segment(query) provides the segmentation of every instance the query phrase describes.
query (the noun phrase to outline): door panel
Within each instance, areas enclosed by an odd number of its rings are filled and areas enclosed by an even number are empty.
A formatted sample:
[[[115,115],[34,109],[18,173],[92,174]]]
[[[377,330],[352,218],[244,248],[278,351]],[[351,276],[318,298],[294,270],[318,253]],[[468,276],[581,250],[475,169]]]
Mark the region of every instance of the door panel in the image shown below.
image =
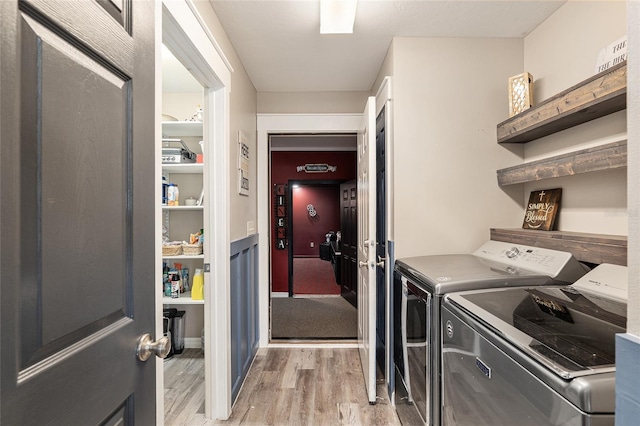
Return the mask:
[[[0,422],[8,424],[85,424],[155,422],[155,357],[143,364],[135,356],[138,336],[154,330],[154,222],[148,219],[154,217],[154,33],[152,25],[154,2],[132,2],[100,3],[88,2],[49,1],[20,2],[2,1],[2,118],[1,140],[2,248],[1,399]],[[129,35],[133,26],[137,27],[135,40]],[[129,21],[129,11],[135,12],[137,20]],[[115,11],[123,19],[114,20]]]
[[[130,313],[125,296],[132,283],[127,278],[128,241],[127,192],[126,181],[130,172],[124,163],[129,138],[123,121],[132,114],[127,104],[129,84],[116,76],[72,46],[26,17],[22,25],[24,84],[23,98],[31,101],[23,103],[23,130],[41,128],[40,135],[23,145],[21,176],[23,198],[33,199],[21,210],[26,226],[39,231],[30,248],[23,253],[23,259],[38,272],[39,277],[25,282],[22,304],[24,335],[34,342],[23,342],[23,366],[36,362],[65,346],[83,338]],[[58,102],[67,96],[76,101],[60,109]],[[85,285],[86,279],[99,280],[99,285]],[[41,114],[29,114],[38,109]]]
[[[357,158],[358,178],[357,182],[358,190],[357,206],[358,222],[358,288],[357,292],[358,302],[358,345],[369,402],[373,404],[376,400],[376,259],[376,188],[375,109],[375,97],[370,97],[364,112],[358,136],[358,151]]]
[[[356,180],[344,183],[340,185],[341,220],[341,247],[342,257],[341,280],[341,295],[355,307],[357,308],[357,210],[357,189]]]
[[[377,270],[376,283],[376,332],[377,340],[376,344],[377,362],[383,371],[385,370],[385,349],[387,344],[385,335],[386,329],[386,322],[387,288],[385,278],[385,266],[384,259],[387,257],[386,250],[386,162],[385,110],[383,107],[376,119],[376,134],[375,138],[376,144],[376,225],[376,266]]]

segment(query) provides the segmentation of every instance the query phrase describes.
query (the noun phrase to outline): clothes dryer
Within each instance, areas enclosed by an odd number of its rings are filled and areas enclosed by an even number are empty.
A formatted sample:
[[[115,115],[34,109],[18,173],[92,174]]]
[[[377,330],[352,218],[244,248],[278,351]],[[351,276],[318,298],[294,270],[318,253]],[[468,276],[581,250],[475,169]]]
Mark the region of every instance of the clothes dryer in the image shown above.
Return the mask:
[[[615,334],[626,332],[627,267],[602,263],[572,285],[479,290],[447,295],[442,306],[443,370],[443,424],[456,426],[521,425],[526,426],[569,425],[614,426],[615,400]]]
[[[585,274],[588,269],[574,258],[570,253],[496,241],[488,241],[472,254],[433,255],[401,259],[396,261],[394,273],[394,358],[395,372],[393,398],[398,415],[403,423],[413,425],[418,424],[439,425],[441,414],[441,334],[440,322],[442,297],[448,293],[474,289],[499,288],[521,286],[539,286],[554,283],[572,283]]]

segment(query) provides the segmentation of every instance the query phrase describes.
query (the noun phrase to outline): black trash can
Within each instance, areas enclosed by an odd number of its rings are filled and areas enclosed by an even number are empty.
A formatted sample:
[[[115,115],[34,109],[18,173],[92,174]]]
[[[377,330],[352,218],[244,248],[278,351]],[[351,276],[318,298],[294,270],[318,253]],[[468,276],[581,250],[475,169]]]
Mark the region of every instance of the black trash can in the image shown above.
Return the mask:
[[[185,311],[177,311],[173,320],[172,331],[172,347],[175,354],[181,354],[184,349],[184,333],[185,327],[184,325]]]
[[[169,352],[166,358],[171,358],[174,354],[174,338],[173,336],[174,320],[178,311],[174,308],[164,308],[163,311],[163,332],[164,336],[168,337],[171,343],[171,347]]]

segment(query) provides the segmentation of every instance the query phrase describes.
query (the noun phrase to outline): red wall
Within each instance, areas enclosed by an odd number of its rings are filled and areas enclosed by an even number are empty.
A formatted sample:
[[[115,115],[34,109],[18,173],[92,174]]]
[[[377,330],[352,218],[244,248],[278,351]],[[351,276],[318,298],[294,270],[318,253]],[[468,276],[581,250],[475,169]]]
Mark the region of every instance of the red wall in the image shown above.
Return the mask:
[[[339,183],[332,186],[302,186],[292,189],[293,205],[292,217],[293,221],[293,257],[319,257],[319,244],[325,241],[327,232],[332,231],[337,232],[340,228],[340,222]],[[310,204],[314,205],[316,216],[310,216],[307,207]],[[315,247],[310,247],[312,242]]]
[[[271,155],[271,182],[272,186],[279,184],[287,184],[291,181],[300,181],[309,180],[328,181],[332,180],[341,181],[348,181],[356,178],[356,151],[331,152],[327,151],[298,151],[294,152],[274,151]],[[271,283],[273,292],[288,292],[288,250],[277,250],[275,232],[275,199],[272,192],[271,201],[271,227],[270,231],[271,237]],[[303,171],[297,171],[298,166],[303,166],[307,164],[326,164],[337,167],[334,172],[307,173]],[[324,234],[330,230],[338,231],[336,229],[322,230],[323,239],[316,243],[316,250],[318,243],[324,241]],[[335,209],[339,218],[339,206]],[[318,210],[320,214],[324,214],[323,210]],[[304,208],[306,213],[306,203]],[[305,242],[309,246],[309,241]]]

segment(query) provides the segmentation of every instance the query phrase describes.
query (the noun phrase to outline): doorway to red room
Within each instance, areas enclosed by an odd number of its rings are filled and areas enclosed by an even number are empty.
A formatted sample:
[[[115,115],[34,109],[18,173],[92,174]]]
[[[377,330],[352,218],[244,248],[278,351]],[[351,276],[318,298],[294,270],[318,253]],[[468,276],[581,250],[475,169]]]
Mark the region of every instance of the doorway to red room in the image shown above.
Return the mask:
[[[271,195],[270,232],[271,236],[270,253],[270,341],[288,340],[355,340],[357,336],[357,309],[343,298],[336,276],[336,263],[331,261],[331,251],[327,254],[327,235],[337,243],[337,236],[340,231],[340,183],[355,179],[356,169],[355,135],[270,135],[270,177]]]
[[[288,290],[289,296],[301,296],[340,295],[340,268],[341,264],[340,253],[340,239],[341,234],[339,188],[342,181],[317,181],[289,181],[288,187],[290,195],[291,213],[289,217],[290,231],[288,235],[289,243],[289,271]]]

